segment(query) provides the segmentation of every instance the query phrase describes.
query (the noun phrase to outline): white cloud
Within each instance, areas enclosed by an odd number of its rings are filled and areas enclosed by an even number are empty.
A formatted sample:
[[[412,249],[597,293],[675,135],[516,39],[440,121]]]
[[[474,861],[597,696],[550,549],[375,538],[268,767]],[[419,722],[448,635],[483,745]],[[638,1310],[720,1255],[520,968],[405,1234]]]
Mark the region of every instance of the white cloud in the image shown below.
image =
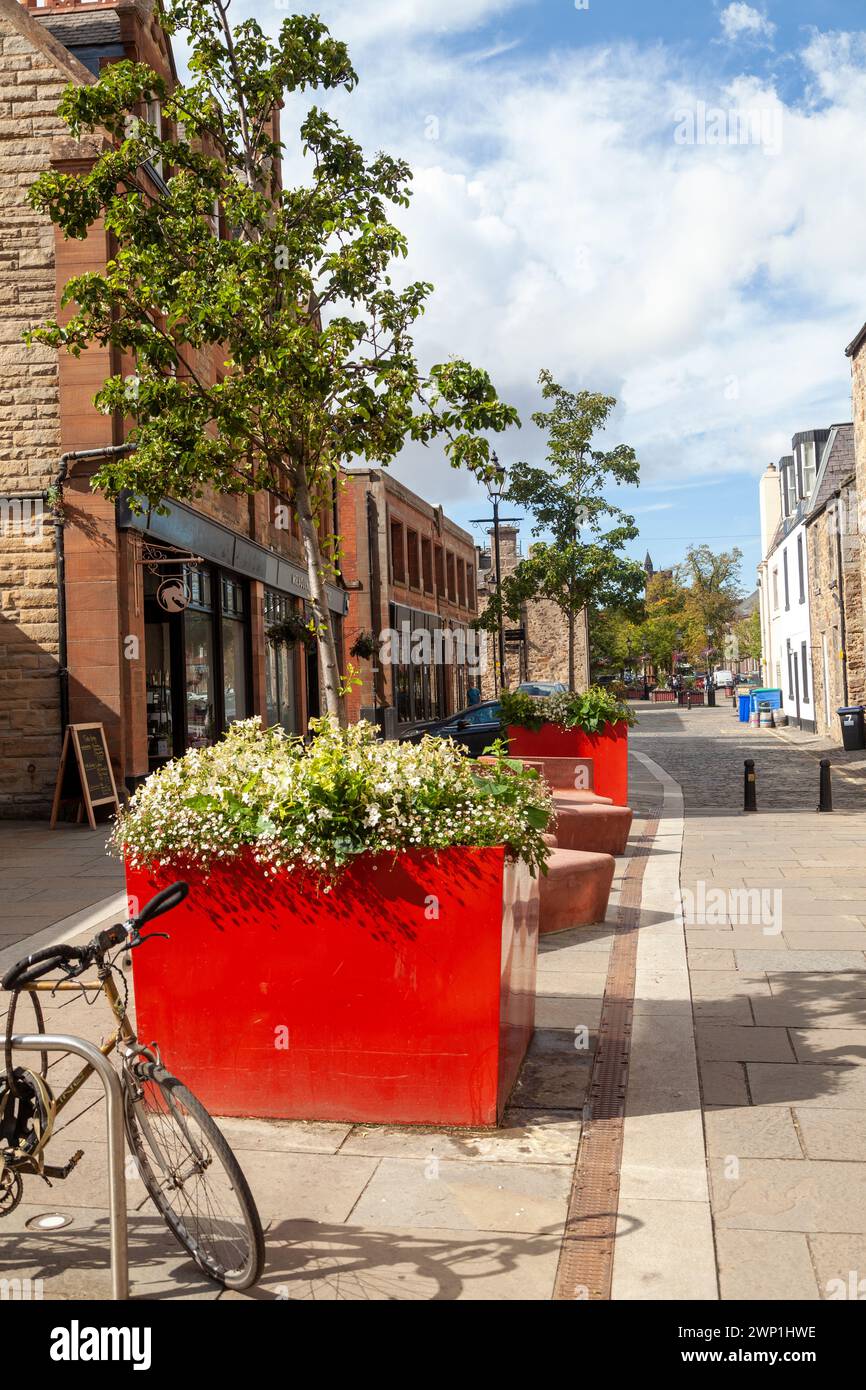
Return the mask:
[[[488,368],[501,394],[518,406],[526,426],[497,445],[504,462],[538,456],[542,443],[528,419],[538,404],[538,368],[548,365],[566,385],[607,391],[620,399],[609,436],[635,444],[649,485],[760,472],[787,448],[794,431],[850,417],[849,373],[843,350],[866,317],[866,270],[856,229],[866,215],[866,162],[850,159],[866,123],[866,44],[860,35],[812,35],[804,52],[786,63],[786,79],[799,70],[816,100],[786,101],[768,78],[714,79],[662,44],[562,47],[548,56],[520,47],[503,62],[471,63],[415,31],[391,45],[362,47],[358,90],[327,102],[370,152],[381,147],[407,158],[416,173],[412,206],[397,218],[407,231],[412,255],[399,274],[432,281],[437,288],[417,334],[419,352],[426,363],[459,353]],[[727,112],[747,109],[767,113],[780,137],[774,154],[757,143],[675,143],[676,113],[701,104]],[[478,494],[474,481],[450,470],[437,448],[409,450],[394,470],[410,485],[449,506]],[[479,0],[464,7],[441,0],[435,12],[445,15],[494,15],[502,8]],[[342,0],[319,0],[323,17],[339,36]],[[298,110],[290,103],[282,126],[288,139]],[[473,47],[476,55],[494,44],[487,32]],[[412,6],[415,23],[434,7]]]
[[[720,20],[725,38],[732,42],[744,37],[754,39],[771,40],[777,27],[758,10],[738,0],[730,4],[721,13]]]
[[[534,4],[537,0],[320,0],[314,7],[329,26],[334,35],[359,48],[387,41],[398,44],[408,38],[424,35],[442,36],[471,31],[485,23],[502,18],[508,11]],[[295,0],[288,0],[280,8],[291,11],[297,8]],[[262,23],[261,7],[257,4],[252,9]]]

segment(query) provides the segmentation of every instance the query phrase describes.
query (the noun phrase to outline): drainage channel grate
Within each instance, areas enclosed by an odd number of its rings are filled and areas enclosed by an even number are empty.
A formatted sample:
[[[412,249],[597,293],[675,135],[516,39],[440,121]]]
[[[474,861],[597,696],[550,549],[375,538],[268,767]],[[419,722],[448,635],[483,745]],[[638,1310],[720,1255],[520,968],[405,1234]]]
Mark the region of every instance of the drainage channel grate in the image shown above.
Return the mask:
[[[642,879],[658,826],[660,807],[655,807],[646,815],[642,832],[626,867],[611,952],[596,1049],[553,1296],[554,1300],[606,1301],[610,1299],[632,1026]]]

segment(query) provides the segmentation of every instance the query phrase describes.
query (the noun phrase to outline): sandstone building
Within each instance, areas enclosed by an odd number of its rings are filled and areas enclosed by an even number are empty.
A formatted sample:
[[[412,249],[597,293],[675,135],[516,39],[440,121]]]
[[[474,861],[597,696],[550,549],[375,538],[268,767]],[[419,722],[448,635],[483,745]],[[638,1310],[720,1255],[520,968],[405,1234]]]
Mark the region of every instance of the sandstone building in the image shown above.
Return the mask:
[[[807,515],[813,673],[817,732],[840,740],[841,728],[837,712],[838,708],[865,702],[861,550],[856,498],[854,427],[847,423],[833,428],[824,452]]]
[[[515,635],[506,644],[506,683],[511,688],[525,681],[554,681],[569,684],[569,657],[568,626],[563,612],[550,601],[542,600],[525,604],[519,625],[514,626],[507,620],[506,632]],[[575,630],[575,685],[578,690],[586,689],[590,683],[588,617],[583,609],[577,618]],[[488,547],[479,550],[479,606],[482,613],[496,587],[493,536],[491,531]],[[515,569],[521,558],[518,526],[503,523],[500,527],[500,552],[503,578]],[[488,637],[487,667],[481,689],[485,698],[492,698],[498,686],[498,652],[496,635]]]
[[[349,691],[348,718],[374,718],[393,734],[408,724],[444,717],[467,706],[467,692],[474,679],[475,656],[480,638],[469,626],[477,614],[476,552],[472,537],[444,515],[443,510],[424,501],[382,468],[347,469],[343,475],[340,508],[343,576],[349,590],[349,612],[346,624],[347,653],[362,633],[373,637],[378,651],[372,658],[350,656],[363,684]],[[386,630],[400,638],[395,652],[382,638]]]
[[[857,530],[860,538],[866,537],[866,323],[845,351],[851,362],[852,382],[852,408],[855,460],[855,486],[850,494],[855,505]],[[855,634],[861,645],[864,640],[864,616],[861,606],[860,613],[853,615],[848,625],[848,640],[850,644]],[[866,595],[866,543],[861,539],[859,560],[860,576],[860,596]],[[859,699],[866,699],[864,689],[865,679],[861,677],[861,683],[851,682],[860,691]],[[861,673],[864,660],[862,645],[860,651]],[[849,509],[849,527],[851,513]]]

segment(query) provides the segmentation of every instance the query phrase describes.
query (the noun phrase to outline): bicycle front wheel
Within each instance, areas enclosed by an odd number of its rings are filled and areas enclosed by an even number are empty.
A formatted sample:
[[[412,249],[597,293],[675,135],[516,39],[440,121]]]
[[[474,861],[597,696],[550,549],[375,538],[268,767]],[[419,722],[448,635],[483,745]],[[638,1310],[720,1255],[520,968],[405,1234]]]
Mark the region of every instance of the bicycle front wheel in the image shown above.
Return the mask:
[[[175,1237],[205,1273],[229,1289],[244,1290],[259,1280],[264,1264],[264,1239],[260,1220],[249,1186],[229,1145],[205,1107],[181,1082],[164,1068],[151,1062],[135,1068],[135,1083],[126,1085],[125,1118],[127,1135],[141,1177],[150,1196]]]

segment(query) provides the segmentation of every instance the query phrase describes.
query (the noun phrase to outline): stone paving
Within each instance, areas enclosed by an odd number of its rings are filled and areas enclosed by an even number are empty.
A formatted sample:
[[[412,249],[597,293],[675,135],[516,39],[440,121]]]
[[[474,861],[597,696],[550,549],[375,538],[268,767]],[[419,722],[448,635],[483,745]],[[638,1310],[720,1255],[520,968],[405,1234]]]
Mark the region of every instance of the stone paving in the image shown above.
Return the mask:
[[[613,1299],[814,1299],[840,1296],[866,1278],[866,862],[866,763],[833,751],[835,814],[816,814],[820,740],[740,727],[728,711],[639,707],[631,781],[636,837],[663,796],[662,817],[644,878]],[[228,1120],[221,1122],[249,1177],[267,1227],[268,1267],[261,1287],[247,1295],[222,1294],[198,1275],[158,1220],[129,1165],[130,1243],[134,1297],[210,1299],[550,1299],[553,1291],[625,864],[620,860],[607,924],[543,940],[539,968],[538,1032],[501,1130],[494,1133]],[[80,1109],[97,1101],[54,1145],[57,1160],[82,1143],[88,1157],[66,1182],[50,1189],[30,1179],[22,1206],[0,1226],[2,1276],[42,1278],[47,1298],[108,1296],[105,1146],[98,1084],[89,1082]],[[90,831],[0,824],[0,968],[47,939],[78,939],[119,914],[122,880]],[[49,1008],[49,1026],[98,1038],[105,1025],[85,1002],[58,998]],[[757,761],[759,815],[742,815],[742,761],[748,755]],[[47,1209],[71,1213],[72,1225],[51,1235],[28,1232],[24,1222]],[[587,1051],[575,1051],[575,1028],[590,1031]],[[51,1065],[59,1079],[75,1065],[67,1058]]]
[[[131,1269],[134,1297],[342,1299],[551,1299],[608,965],[612,926],[604,924],[543,939],[539,958],[537,1032],[500,1131],[449,1132],[350,1125],[220,1120],[252,1186],[266,1229],[268,1268],[261,1286],[247,1295],[222,1293],[196,1273],[154,1215],[132,1164],[127,1165]],[[21,1206],[0,1225],[0,1275],[43,1279],[45,1298],[108,1297],[104,1118],[98,1082],[90,1081],[79,1111],[96,1102],[54,1145],[57,1162],[82,1145],[87,1157],[68,1179],[50,1189],[30,1178]],[[88,869],[102,868],[83,931],[74,931],[75,916],[66,919],[63,939],[88,939],[99,926],[99,901],[122,881],[94,855],[95,836],[52,838],[45,827],[0,826],[0,895],[7,875],[22,880],[51,854],[56,884],[74,884]],[[48,1027],[99,1038],[108,1018],[78,999],[44,998]],[[40,930],[0,948],[0,970],[47,937],[41,912],[25,919]],[[31,1233],[24,1224],[36,1213],[56,1210],[72,1214],[72,1225],[53,1235]],[[51,1075],[59,1080],[75,1073],[74,1059],[52,1061]],[[625,862],[620,862],[608,919],[612,925]],[[587,1029],[588,1047],[575,1050],[576,1029]],[[30,1027],[25,1000],[16,1025]],[[0,995],[0,1025],[5,1018],[5,999]]]
[[[124,879],[121,864],[105,854],[107,827],[100,825],[95,832],[84,826],[60,822],[53,832],[42,822],[0,822],[0,950],[38,934],[77,914],[84,917],[124,891]]]
[[[720,1295],[723,1299],[811,1299],[839,1297],[866,1276],[866,858],[866,790],[861,759],[794,732],[744,730],[719,711],[658,711],[643,712],[633,747],[645,750],[681,783],[686,804],[680,880],[705,1131]],[[834,764],[834,815],[817,815],[817,757],[828,755]],[[753,755],[758,773],[758,816],[742,816],[742,759]]]

